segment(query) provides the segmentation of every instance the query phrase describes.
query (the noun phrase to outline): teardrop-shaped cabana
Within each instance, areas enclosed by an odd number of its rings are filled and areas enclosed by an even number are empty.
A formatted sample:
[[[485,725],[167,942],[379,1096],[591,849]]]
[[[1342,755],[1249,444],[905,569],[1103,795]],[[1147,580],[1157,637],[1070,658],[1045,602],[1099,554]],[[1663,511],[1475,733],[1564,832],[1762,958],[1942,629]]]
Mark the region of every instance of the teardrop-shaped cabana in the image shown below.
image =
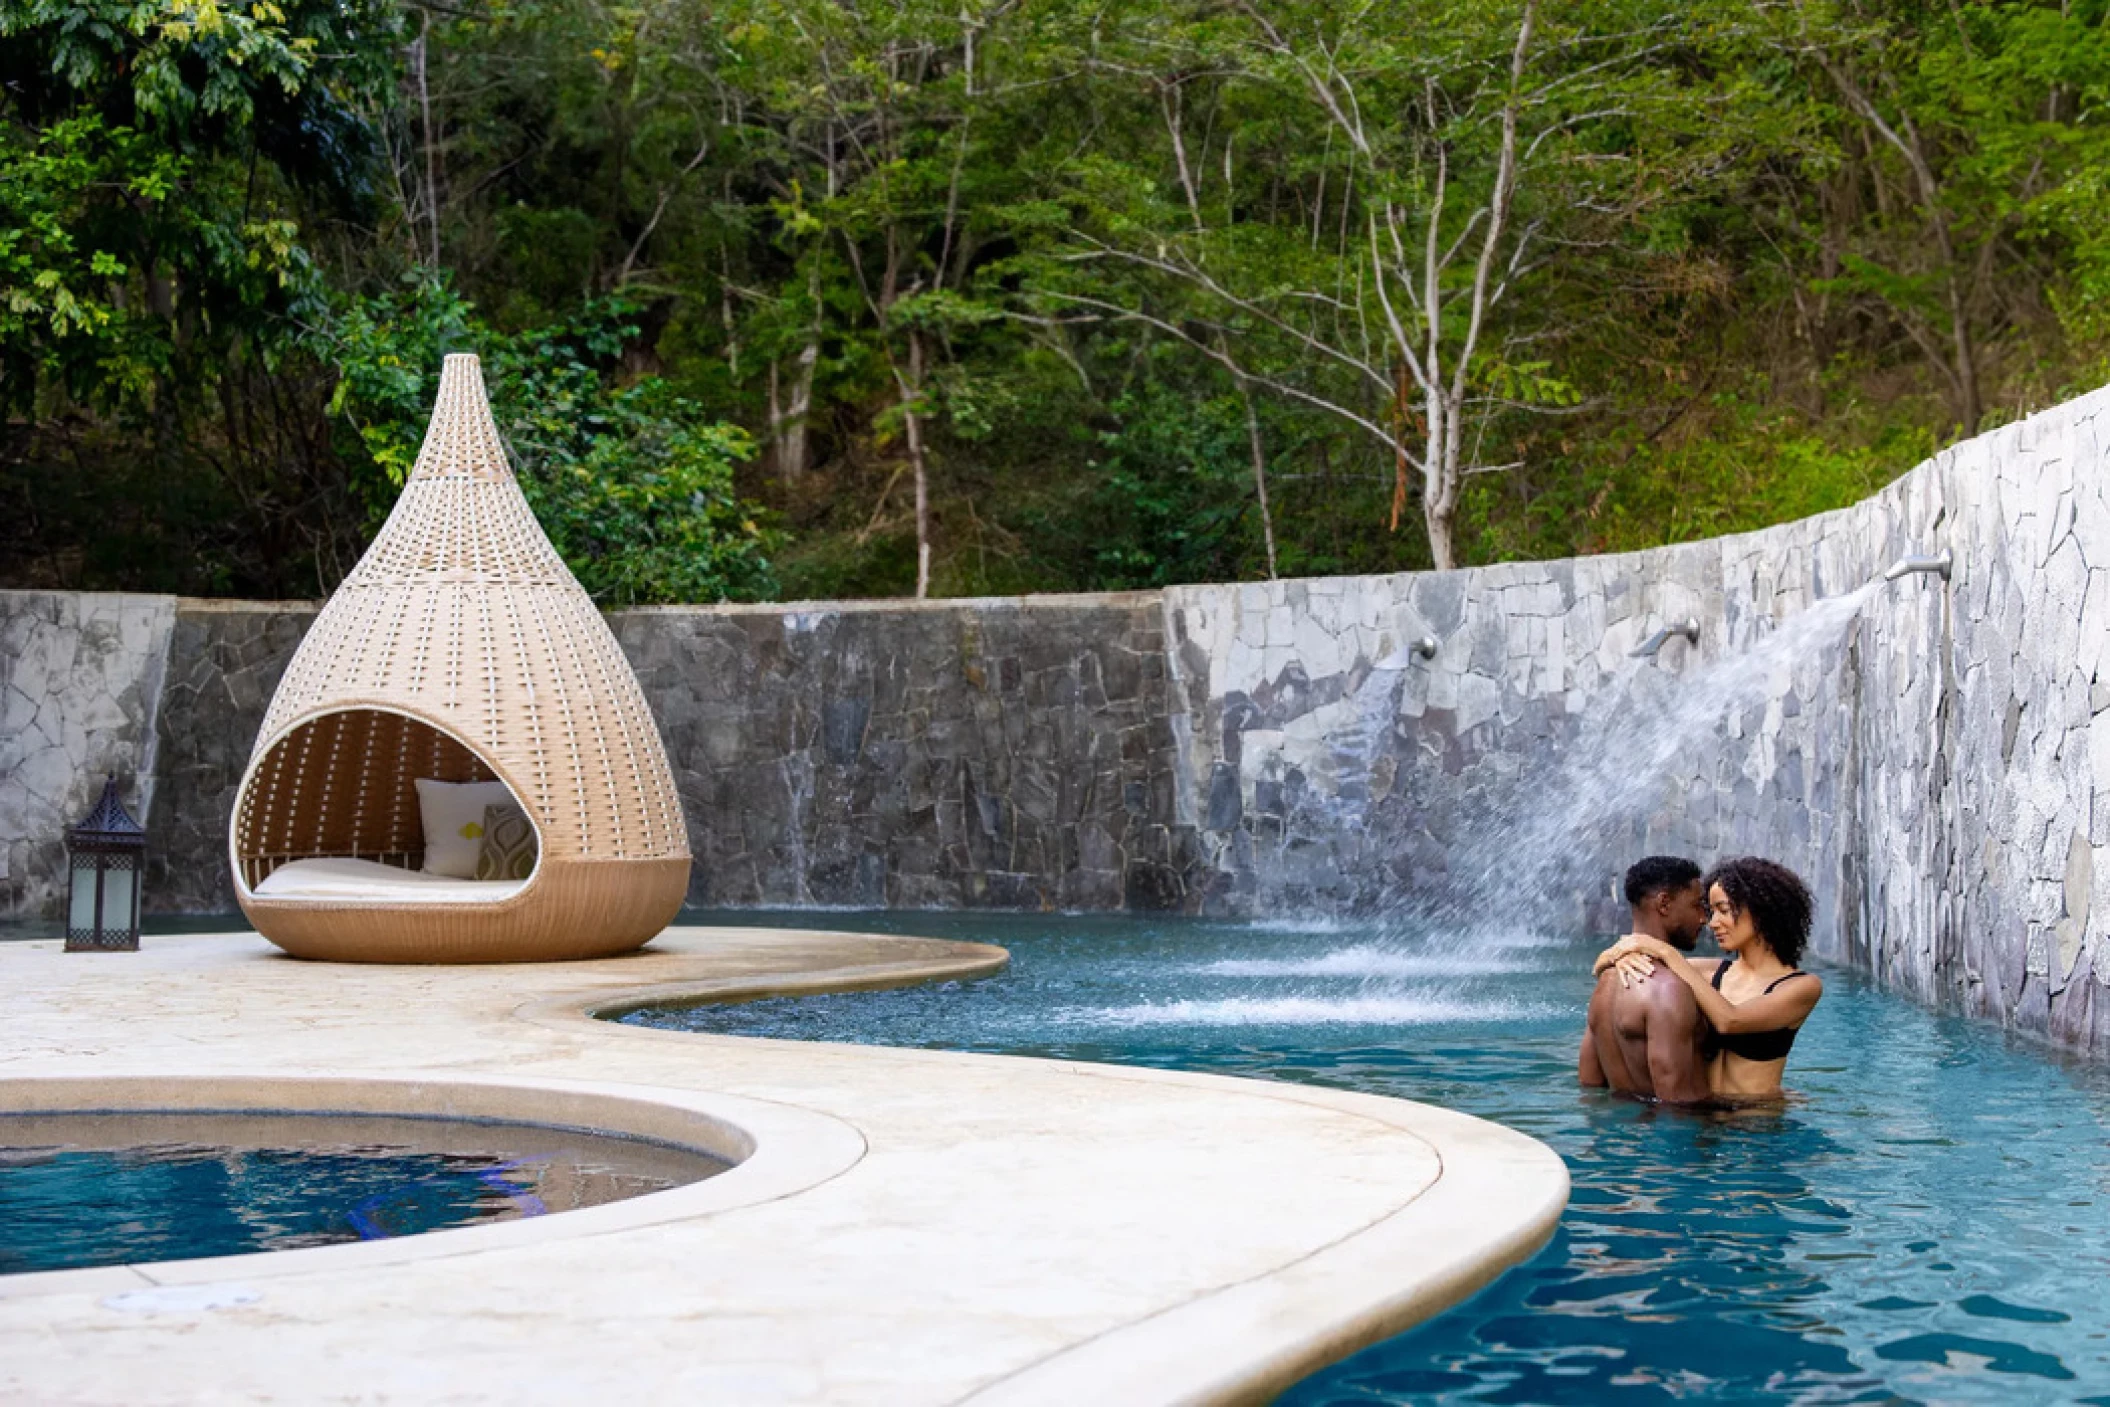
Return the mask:
[[[229,839],[238,900],[258,932],[293,955],[318,959],[387,962],[486,962],[593,958],[645,944],[674,918],[687,889],[690,861],[680,801],[655,723],[615,638],[540,529],[508,468],[474,355],[446,357],[437,402],[414,472],[380,534],[320,613],[275,693],[235,801]],[[427,875],[417,780],[504,783],[536,832],[532,872],[504,883]]]

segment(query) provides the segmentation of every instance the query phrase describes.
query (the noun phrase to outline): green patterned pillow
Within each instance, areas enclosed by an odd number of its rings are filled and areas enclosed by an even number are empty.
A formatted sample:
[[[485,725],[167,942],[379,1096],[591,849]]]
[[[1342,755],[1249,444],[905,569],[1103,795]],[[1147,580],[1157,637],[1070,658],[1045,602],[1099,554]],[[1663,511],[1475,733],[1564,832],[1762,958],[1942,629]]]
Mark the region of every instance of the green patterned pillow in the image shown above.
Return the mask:
[[[484,810],[475,878],[481,881],[527,879],[535,867],[538,854],[536,832],[518,803],[488,805]]]

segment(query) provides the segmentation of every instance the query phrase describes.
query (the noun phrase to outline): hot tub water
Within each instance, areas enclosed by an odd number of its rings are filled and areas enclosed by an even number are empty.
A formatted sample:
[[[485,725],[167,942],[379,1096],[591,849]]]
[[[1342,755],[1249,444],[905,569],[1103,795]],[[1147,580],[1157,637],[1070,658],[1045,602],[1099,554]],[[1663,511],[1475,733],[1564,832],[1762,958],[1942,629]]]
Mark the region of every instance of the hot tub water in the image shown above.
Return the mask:
[[[722,1172],[727,1165],[690,1150],[554,1127],[416,1118],[307,1114],[92,1113],[0,1115],[0,1275],[255,1253],[396,1237],[583,1208],[661,1190]]]

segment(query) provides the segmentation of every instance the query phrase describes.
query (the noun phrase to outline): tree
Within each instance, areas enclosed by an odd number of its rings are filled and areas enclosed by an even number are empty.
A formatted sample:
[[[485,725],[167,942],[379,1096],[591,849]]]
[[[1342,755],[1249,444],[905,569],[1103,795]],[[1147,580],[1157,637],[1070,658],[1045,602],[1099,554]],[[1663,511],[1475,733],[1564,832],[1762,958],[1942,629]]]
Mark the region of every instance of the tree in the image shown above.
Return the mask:
[[[355,210],[366,197],[371,145],[360,107],[390,82],[393,10],[377,0],[20,0],[0,15],[0,269],[0,398],[30,429],[11,438],[0,468],[34,502],[89,516],[69,526],[40,521],[35,536],[83,532],[139,554],[173,516],[218,523],[241,567],[225,588],[294,575],[305,561],[324,571],[346,544],[333,471],[318,457],[313,380],[284,361],[320,286],[308,231],[312,221]],[[79,493],[79,457],[112,458],[114,438],[138,445],[139,459],[118,450],[127,492]]]
[[[1832,0],[1690,6],[1659,0],[925,0],[420,0],[20,0],[0,8],[0,578],[12,583],[287,595],[326,591],[360,548],[420,414],[399,408],[452,336],[574,417],[579,436],[518,416],[526,486],[606,600],[682,593],[980,593],[1371,570],[1648,545],[1847,501],[1947,436],[2099,380],[2110,359],[2109,62],[2097,6]],[[626,577],[610,522],[650,547]],[[425,315],[449,299],[461,312],[442,337]]]
[[[319,336],[341,374],[330,409],[357,436],[346,457],[362,462],[371,520],[378,528],[416,461],[446,351],[475,346],[485,363],[494,419],[507,443],[522,491],[552,543],[588,592],[605,607],[764,598],[776,590],[770,556],[781,540],[761,509],[737,495],[733,469],[754,454],[752,438],[654,376],[623,385],[614,373],[637,332],[635,306],[618,296],[591,302],[566,322],[509,336],[490,327],[440,279],[425,277],[387,295],[348,301]]]
[[[2099,18],[2067,6],[1817,3],[1768,14],[1774,24],[1772,42],[1829,92],[1835,105],[1815,112],[1825,141],[1803,161],[1784,167],[1770,194],[1791,219],[1788,234],[1814,266],[1816,294],[1880,307],[1943,380],[1960,435],[1976,435],[1986,412],[1984,349],[2029,312],[2026,300],[2050,284],[2055,250],[2092,262],[2090,251],[2103,246],[2090,207],[2110,148],[2097,120],[2110,83],[2110,51]],[[1814,209],[1800,196],[1813,183],[1825,198]],[[1828,346],[1836,335],[1829,324],[1813,330]],[[1826,324],[1840,315],[1826,306]]]
[[[1158,277],[1136,302],[1051,278],[1046,294],[1054,303],[1149,322],[1220,364],[1238,381],[1321,409],[1373,439],[1394,462],[1396,530],[1414,476],[1433,562],[1453,566],[1459,493],[1466,478],[1512,466],[1488,454],[1506,417],[1571,410],[1579,394],[1546,355],[1574,306],[1527,296],[1558,265],[1635,229],[1648,208],[1684,195],[1687,178],[1720,160],[1717,96],[1677,67],[1692,38],[1679,8],[1639,5],[1564,7],[1556,25],[1530,0],[1511,5],[1304,2],[1181,11],[1104,61],[1157,98],[1164,144],[1122,168],[1087,166],[1079,174],[1091,264],[1122,263]]]
[[[928,0],[898,5],[843,5],[830,0],[767,0],[740,6],[727,16],[734,58],[723,74],[741,96],[732,106],[754,130],[747,143],[772,191],[779,246],[793,257],[795,269],[774,301],[791,315],[777,317],[770,362],[769,432],[780,475],[794,482],[805,468],[806,431],[823,339],[837,340],[839,367],[860,361],[885,379],[893,404],[876,418],[880,432],[903,446],[911,484],[916,545],[915,595],[929,595],[932,565],[931,426],[946,411],[939,364],[958,352],[961,340],[999,323],[1000,311],[972,288],[976,260],[993,235],[988,218],[1016,185],[1004,157],[1018,110],[1003,54],[1034,52],[1041,27],[1062,23],[1067,7],[1051,7],[1041,19],[1016,0],[989,0],[965,7]]]

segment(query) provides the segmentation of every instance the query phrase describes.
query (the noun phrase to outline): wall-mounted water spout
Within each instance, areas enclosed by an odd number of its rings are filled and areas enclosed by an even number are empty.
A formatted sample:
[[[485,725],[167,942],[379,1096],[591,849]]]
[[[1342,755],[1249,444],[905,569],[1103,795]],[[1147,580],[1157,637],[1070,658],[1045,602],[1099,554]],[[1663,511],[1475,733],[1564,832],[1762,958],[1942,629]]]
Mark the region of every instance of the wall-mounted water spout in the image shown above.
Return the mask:
[[[1935,573],[1946,581],[1951,579],[1953,564],[1953,555],[1950,549],[1944,548],[1940,553],[1932,555],[1908,555],[1900,558],[1883,573],[1883,580],[1893,582],[1907,575],[1917,573]]]
[[[1653,657],[1671,638],[1682,636],[1692,645],[1697,645],[1699,634],[1699,624],[1696,617],[1688,616],[1685,620],[1662,626],[1629,654],[1631,658]]]
[[[1415,660],[1432,660],[1438,652],[1441,644],[1433,634],[1423,634],[1411,640],[1403,647],[1393,652],[1372,666],[1377,671],[1394,672],[1404,670]]]

